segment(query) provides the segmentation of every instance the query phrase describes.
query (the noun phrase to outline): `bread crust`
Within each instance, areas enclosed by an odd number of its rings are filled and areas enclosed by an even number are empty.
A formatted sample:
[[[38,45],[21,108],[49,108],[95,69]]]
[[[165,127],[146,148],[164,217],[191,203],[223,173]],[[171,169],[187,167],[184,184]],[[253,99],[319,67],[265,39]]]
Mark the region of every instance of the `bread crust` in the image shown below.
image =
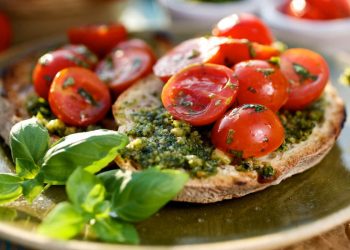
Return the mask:
[[[344,104],[338,95],[334,87],[330,83],[326,86],[324,97],[326,102],[325,117],[324,122],[313,129],[312,133],[307,140],[290,146],[288,150],[284,152],[276,152],[258,159],[259,160],[270,163],[272,167],[276,170],[277,178],[271,182],[265,183],[258,182],[258,176],[255,171],[247,172],[238,172],[233,165],[223,165],[218,167],[218,171],[216,175],[205,178],[193,178],[188,181],[181,193],[180,192],[174,200],[179,201],[197,203],[210,203],[243,196],[266,188],[270,186],[279,184],[281,181],[295,174],[303,172],[319,163],[331,149],[339,135],[346,117]],[[125,92],[121,94],[113,106],[113,111],[116,121],[119,126],[119,131],[124,132],[130,129],[133,125],[131,117],[132,113],[142,108],[151,109],[160,105],[160,100],[155,96],[160,94],[163,84],[158,78],[153,75],[149,76],[139,81]],[[131,162],[118,157],[116,161],[119,166],[124,169],[136,170],[137,166]]]

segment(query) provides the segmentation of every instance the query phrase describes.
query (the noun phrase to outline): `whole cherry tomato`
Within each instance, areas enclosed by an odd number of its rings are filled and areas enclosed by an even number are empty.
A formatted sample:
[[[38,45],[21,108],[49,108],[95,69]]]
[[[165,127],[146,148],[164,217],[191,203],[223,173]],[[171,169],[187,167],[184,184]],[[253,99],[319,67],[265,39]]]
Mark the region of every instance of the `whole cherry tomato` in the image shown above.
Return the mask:
[[[131,48],[119,49],[114,51],[102,61],[97,65],[96,72],[100,79],[105,82],[112,91],[115,96],[119,95],[123,91],[139,79],[144,76],[152,72],[152,67],[155,61],[154,55],[148,51],[144,49],[138,48]]]
[[[282,3],[279,9],[284,13],[291,16],[299,18],[319,20],[329,20],[334,19],[345,18],[350,16],[350,1],[346,0],[287,0]]]
[[[236,64],[233,69],[239,83],[239,89],[237,99],[239,105],[246,104],[262,104],[276,113],[286,102],[288,98],[288,92],[289,84],[287,80],[278,68],[265,61],[259,60],[249,60],[251,61],[246,61]]]
[[[289,49],[282,54],[280,58],[280,69],[290,83],[290,91],[288,100],[284,106],[285,109],[296,110],[303,109],[320,97],[329,79],[329,69],[326,61],[318,54],[310,50],[299,48]]]
[[[213,144],[219,149],[233,156],[237,156],[245,158],[256,157],[260,157],[269,154],[278,148],[284,142],[284,129],[278,117],[275,113],[264,106],[257,104],[246,104],[230,111],[223,117],[215,123],[211,133],[211,139]]]
[[[212,33],[215,36],[222,36],[240,39],[247,39],[252,42],[255,42],[266,45],[271,45],[274,41],[273,35],[267,26],[262,20],[255,16],[251,14],[245,13],[240,14],[235,14],[225,17],[219,21],[215,27],[213,28]]]
[[[87,69],[76,67],[72,67],[64,69],[57,73],[50,88],[49,99],[50,108],[54,114],[66,124],[74,126],[86,126],[92,124],[94,124],[103,118],[109,109],[111,104],[111,100],[109,91],[106,85],[99,79],[95,73]]]
[[[46,99],[48,98],[48,95],[51,84],[57,72],[65,68],[70,67],[78,66],[83,67],[90,68],[94,67],[88,63],[88,61],[83,60],[81,56],[77,56],[76,53],[71,50],[63,49],[58,50],[47,53],[40,57],[35,67],[33,72],[32,79],[36,93],[40,96]]]
[[[69,39],[72,44],[83,44],[89,48],[92,51],[101,57],[105,56],[108,53],[120,42],[127,38],[127,31],[125,27],[121,24],[109,24],[107,25],[90,25],[75,27],[70,28],[68,31],[68,35]]]
[[[8,48],[10,44],[12,35],[12,31],[11,28],[10,23],[6,15],[0,12],[0,52]]]
[[[186,121],[195,126],[206,125],[212,123],[225,113],[235,100],[237,94],[238,86],[237,80],[234,76],[233,71],[225,66],[212,64],[197,64],[184,69],[172,77],[164,86],[161,97],[164,107],[176,118]]]

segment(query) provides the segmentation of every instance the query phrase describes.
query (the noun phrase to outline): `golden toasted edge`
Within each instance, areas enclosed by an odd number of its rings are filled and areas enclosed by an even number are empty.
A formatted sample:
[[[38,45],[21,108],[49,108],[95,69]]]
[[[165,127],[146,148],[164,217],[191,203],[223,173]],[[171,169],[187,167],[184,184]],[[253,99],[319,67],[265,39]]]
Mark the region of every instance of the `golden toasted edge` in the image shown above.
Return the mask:
[[[283,180],[295,174],[300,173],[316,165],[323,159],[333,146],[342,128],[345,118],[345,111],[344,104],[331,84],[328,84],[325,91],[325,100],[327,104],[325,112],[325,121],[320,125],[315,128],[310,136],[307,140],[292,146],[288,151],[266,156],[259,159],[263,161],[269,162],[276,171],[279,176],[274,181],[267,183],[259,183],[256,172],[238,172],[233,165],[219,166],[217,175],[206,178],[196,179],[189,180],[180,194],[173,200],[180,201],[198,203],[209,203],[243,196],[247,194],[261,190],[273,185],[279,184]],[[160,93],[163,84],[159,79],[152,75],[146,78],[141,80],[130,88],[119,97],[113,107],[113,113],[115,116],[117,124],[120,125],[119,131],[124,131],[132,126],[130,115],[137,109],[158,106],[160,102],[158,98],[155,97],[154,93]],[[118,157],[116,161],[121,168],[126,169],[135,170],[136,166],[131,162]],[[133,104],[133,100],[140,100],[140,102]]]

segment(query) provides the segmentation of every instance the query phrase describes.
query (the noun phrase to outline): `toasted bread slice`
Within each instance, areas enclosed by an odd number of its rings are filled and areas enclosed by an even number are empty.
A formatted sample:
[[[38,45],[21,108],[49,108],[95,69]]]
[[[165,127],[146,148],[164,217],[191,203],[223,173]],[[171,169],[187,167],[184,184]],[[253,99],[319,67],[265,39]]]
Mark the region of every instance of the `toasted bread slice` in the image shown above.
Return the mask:
[[[326,102],[325,117],[324,121],[313,129],[312,133],[306,140],[294,145],[290,145],[288,150],[283,152],[276,152],[258,159],[259,160],[270,163],[277,173],[277,178],[271,182],[267,183],[260,183],[258,180],[258,175],[255,171],[247,172],[237,171],[234,165],[225,165],[219,166],[216,175],[205,178],[192,178],[185,186],[183,190],[174,200],[179,201],[198,203],[209,203],[243,196],[266,188],[272,185],[278,184],[283,180],[295,174],[300,173],[316,165],[323,159],[333,146],[342,128],[345,118],[345,110],[343,101],[339,97],[335,89],[329,83],[325,90],[324,97]],[[119,131],[124,132],[129,130],[133,127],[132,114],[141,109],[152,109],[161,105],[160,96],[163,84],[158,78],[153,75],[149,76],[141,80],[119,96],[113,107],[113,112],[116,121],[119,126]],[[137,170],[138,166],[127,160],[118,157],[116,160],[118,165],[124,169]]]

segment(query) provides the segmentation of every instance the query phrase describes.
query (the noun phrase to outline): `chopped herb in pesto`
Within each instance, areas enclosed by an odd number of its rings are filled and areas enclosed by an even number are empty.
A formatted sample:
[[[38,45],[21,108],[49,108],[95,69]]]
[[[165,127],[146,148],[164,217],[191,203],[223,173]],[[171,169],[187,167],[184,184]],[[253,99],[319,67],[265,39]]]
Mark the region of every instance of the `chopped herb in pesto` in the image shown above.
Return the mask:
[[[196,58],[200,56],[200,52],[198,50],[194,49],[190,52],[192,53],[188,56],[188,59],[192,59]]]
[[[258,104],[246,104],[241,108],[246,109],[254,109],[255,112],[262,112],[266,110],[266,107],[262,105]]]
[[[251,58],[255,58],[256,56],[256,52],[254,48],[253,43],[251,43],[251,42],[247,40],[247,44],[249,52],[249,54]]]
[[[31,116],[35,116],[39,113],[41,113],[42,116],[47,119],[51,119],[55,117],[54,116],[51,111],[50,108],[49,103],[43,98],[36,96],[31,96],[27,99],[26,104],[26,106],[28,114]]]
[[[92,95],[83,88],[79,88],[78,90],[78,94],[88,103],[94,106],[98,105],[97,104],[97,103],[94,99]]]
[[[75,81],[73,77],[70,77],[66,78],[63,84],[63,88],[68,88],[66,87],[73,86],[75,83]]]
[[[231,144],[233,142],[233,138],[235,131],[233,129],[229,129],[228,134],[226,139],[226,143],[229,144]]]
[[[270,63],[277,66],[280,66],[280,57],[272,57],[267,61]]]
[[[293,63],[293,68],[295,72],[295,73],[299,75],[299,78],[302,84],[305,80],[313,80],[313,81],[317,79],[318,78],[317,75],[314,75],[309,72],[308,69],[307,69],[301,65],[296,63]]]
[[[307,108],[303,110],[296,111],[294,112],[286,110],[281,110],[278,114],[279,117],[285,130],[285,141],[278,150],[284,151],[288,150],[288,144],[298,143],[307,139],[312,132],[313,128],[318,124],[323,121],[324,117],[325,102],[322,98],[315,102]]]
[[[212,159],[214,148],[210,143],[208,128],[195,129],[187,123],[182,121],[174,120],[170,114],[163,108],[157,108],[150,111],[141,111],[134,114],[133,119],[135,123],[135,127],[126,133],[131,137],[137,139],[137,147],[135,147],[135,140],[130,143],[126,149],[122,152],[122,156],[135,162],[143,168],[155,166],[159,166],[163,168],[183,168],[188,171],[194,176],[199,177],[205,177],[216,173],[216,169],[219,164],[218,159]]]
[[[247,89],[248,91],[254,94],[258,93],[257,92],[255,88],[251,86],[250,85]]]
[[[262,73],[265,77],[267,77],[274,73],[275,71],[275,69],[271,68],[261,68],[257,69],[257,71]]]

